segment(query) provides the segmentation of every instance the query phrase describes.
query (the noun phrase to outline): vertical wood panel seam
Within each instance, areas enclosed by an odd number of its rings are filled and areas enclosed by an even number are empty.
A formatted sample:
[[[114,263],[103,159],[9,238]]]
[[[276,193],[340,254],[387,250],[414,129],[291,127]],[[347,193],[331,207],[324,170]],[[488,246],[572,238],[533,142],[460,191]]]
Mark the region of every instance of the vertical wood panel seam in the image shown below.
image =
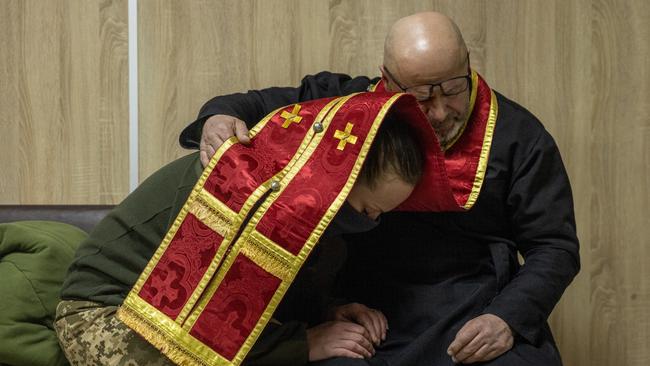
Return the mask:
[[[138,0],[128,0],[128,35],[129,89],[129,191],[132,192],[137,186],[139,182],[139,167],[138,124],[138,54],[138,10]]]

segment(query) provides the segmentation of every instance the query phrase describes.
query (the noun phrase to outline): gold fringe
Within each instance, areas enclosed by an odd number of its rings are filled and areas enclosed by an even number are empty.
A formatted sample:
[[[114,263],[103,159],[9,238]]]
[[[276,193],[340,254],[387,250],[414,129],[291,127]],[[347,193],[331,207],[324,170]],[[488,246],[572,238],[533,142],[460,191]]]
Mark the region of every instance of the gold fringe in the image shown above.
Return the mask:
[[[209,366],[209,364],[204,362],[201,358],[191,353],[174,341],[174,339],[158,329],[145,318],[133,310],[125,306],[121,306],[118,310],[116,315],[118,319],[144,338],[172,361],[178,365],[185,366]]]
[[[240,252],[268,272],[284,281],[291,280],[293,277],[293,272],[292,263],[275,253],[272,248],[266,247],[263,243],[256,241],[253,237],[249,236],[245,240],[241,248]]]
[[[227,237],[231,229],[232,221],[220,212],[207,205],[200,196],[190,205],[189,212],[191,213],[198,218],[198,219],[223,237]]]

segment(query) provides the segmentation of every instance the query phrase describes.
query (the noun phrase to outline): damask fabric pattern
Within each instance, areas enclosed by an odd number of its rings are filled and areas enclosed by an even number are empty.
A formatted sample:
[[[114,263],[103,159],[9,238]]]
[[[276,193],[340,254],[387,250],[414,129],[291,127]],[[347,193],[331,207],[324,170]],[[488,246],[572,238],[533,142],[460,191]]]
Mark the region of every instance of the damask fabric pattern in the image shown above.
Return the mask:
[[[211,229],[192,215],[188,215],[186,219],[180,227],[175,236],[175,245],[161,257],[160,262],[161,266],[156,268],[151,274],[150,280],[144,283],[139,295],[153,305],[170,318],[176,318],[182,310],[186,300],[191,294],[191,290],[200,280],[205,273],[220,244],[223,237]],[[160,291],[163,287],[166,291]]]
[[[229,359],[233,359],[258,321],[256,314],[261,314],[267,306],[280,284],[281,280],[267,272],[245,256],[238,256],[223,280],[216,295],[211,298],[204,311],[199,317],[190,334]],[[238,332],[232,332],[234,327]],[[226,313],[229,317],[223,317]],[[234,322],[239,324],[230,324]]]
[[[383,311],[394,320],[389,336],[394,348],[372,358],[370,364],[414,365],[452,365],[451,359],[444,352],[454,334],[470,316],[485,313],[495,314],[506,321],[517,335],[514,349],[490,365],[561,365],[546,319],[580,267],[571,189],[557,146],[542,124],[526,109],[496,92],[499,109],[484,185],[476,205],[467,213],[392,213],[383,217],[374,237],[360,236],[349,246],[359,253],[351,253],[359,260],[349,264],[349,268],[358,270],[357,285],[342,281],[355,298]],[[331,95],[343,95],[368,89],[371,83],[369,78],[322,72],[304,78],[298,88],[271,88],[213,98],[202,108],[198,119],[184,130],[181,139],[183,145],[198,147],[202,123],[212,114],[234,115],[251,126],[268,108]],[[478,280],[486,289],[493,288],[484,299],[489,301],[442,319],[434,301],[464,304]],[[517,251],[527,260],[523,267],[517,269]],[[487,273],[492,279],[485,281],[470,275]],[[403,334],[399,335],[397,324],[403,324]],[[386,276],[395,285],[387,288]]]
[[[116,316],[178,363],[229,365],[241,363],[272,315],[304,261],[349,194],[382,122],[388,113],[412,126],[419,136],[429,138],[425,156],[442,163],[441,151],[435,141],[435,135],[412,96],[392,93],[362,93],[335,99],[324,99],[284,107],[270,113],[251,132],[251,143],[245,146],[229,140],[219,149],[202,175],[166,236]],[[202,254],[211,260],[190,269],[199,275],[184,277],[189,264],[184,254],[192,240],[203,240],[197,232],[215,230],[210,240],[216,242]],[[433,207],[463,210],[452,193],[444,168],[431,174],[441,188],[428,196]],[[174,295],[183,294],[174,309],[170,309],[164,292],[170,291],[168,282]],[[483,135],[486,124],[477,124],[479,135]],[[459,178],[474,182],[474,173]],[[202,211],[213,213],[196,221]],[[266,159],[270,154],[274,157],[275,163]]]
[[[197,152],[174,161],[153,174],[100,222],[89,238],[82,243],[71,266],[62,291],[64,301],[97,303],[108,308],[103,315],[111,315],[121,303],[161,241],[176,216],[187,199],[203,169]],[[294,318],[281,317],[282,324],[267,327],[249,354],[244,365],[279,365],[284,364],[299,365],[307,363],[307,348],[304,324]],[[86,336],[86,327],[91,327],[94,323],[75,321],[59,321],[59,328],[71,328],[79,338],[87,337],[92,340],[83,341],[89,344],[98,333],[97,329],[91,328]],[[293,302],[287,302],[283,307],[283,314],[293,314]],[[121,333],[128,340],[133,338],[136,343],[143,342],[141,337],[132,338],[128,333]],[[92,358],[87,364],[79,360],[79,365],[96,365]],[[80,312],[85,306],[75,306]],[[157,350],[158,357],[163,357]]]

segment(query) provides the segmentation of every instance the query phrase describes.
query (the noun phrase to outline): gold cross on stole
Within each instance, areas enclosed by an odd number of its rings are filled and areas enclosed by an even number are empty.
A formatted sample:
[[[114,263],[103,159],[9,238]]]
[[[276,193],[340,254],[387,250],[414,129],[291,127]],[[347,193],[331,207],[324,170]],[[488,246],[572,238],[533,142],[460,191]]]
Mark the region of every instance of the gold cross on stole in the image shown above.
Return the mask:
[[[301,107],[299,104],[295,104],[291,112],[284,111],[281,113],[281,117],[285,119],[284,123],[283,123],[282,127],[286,129],[287,128],[293,123],[295,123],[299,124],[301,122],[302,118],[299,114]]]
[[[337,150],[344,150],[347,143],[356,144],[357,140],[357,136],[351,134],[353,126],[353,123],[348,122],[344,131],[336,130],[334,137],[340,140],[337,146]]]

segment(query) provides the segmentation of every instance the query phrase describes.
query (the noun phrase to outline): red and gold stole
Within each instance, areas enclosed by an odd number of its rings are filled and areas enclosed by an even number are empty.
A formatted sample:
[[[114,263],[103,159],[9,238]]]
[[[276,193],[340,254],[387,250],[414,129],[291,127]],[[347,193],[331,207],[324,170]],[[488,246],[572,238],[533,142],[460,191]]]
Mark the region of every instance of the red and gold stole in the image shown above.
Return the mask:
[[[432,129],[417,106],[414,98],[405,94],[361,93],[344,97],[317,100],[283,107],[271,113],[250,131],[251,145],[241,145],[232,138],[220,147],[206,168],[167,234],[117,313],[117,317],[179,365],[236,365],[240,364],[268,322],[303,263],[345,200],[356,180],[378,128],[389,111],[414,127],[422,141],[434,142],[432,146],[425,146],[426,165],[444,159]],[[443,195],[453,191],[450,187],[457,183],[447,182],[448,188],[430,196],[431,202],[426,207],[456,210],[460,207],[454,199]]]
[[[437,154],[427,151],[427,164],[421,181],[407,200],[397,208],[402,211],[461,211],[470,209],[475,203],[479,195],[487,168],[488,159],[498,112],[498,105],[495,93],[491,89],[485,81],[476,71],[472,70],[471,75],[472,84],[470,93],[469,112],[460,131],[447,145],[442,147],[444,154]],[[370,88],[373,92],[385,92],[384,82],[381,81]],[[434,143],[429,136],[423,136],[425,144],[437,144],[437,138]],[[442,202],[446,198],[450,201]],[[445,193],[440,194],[441,190]]]

